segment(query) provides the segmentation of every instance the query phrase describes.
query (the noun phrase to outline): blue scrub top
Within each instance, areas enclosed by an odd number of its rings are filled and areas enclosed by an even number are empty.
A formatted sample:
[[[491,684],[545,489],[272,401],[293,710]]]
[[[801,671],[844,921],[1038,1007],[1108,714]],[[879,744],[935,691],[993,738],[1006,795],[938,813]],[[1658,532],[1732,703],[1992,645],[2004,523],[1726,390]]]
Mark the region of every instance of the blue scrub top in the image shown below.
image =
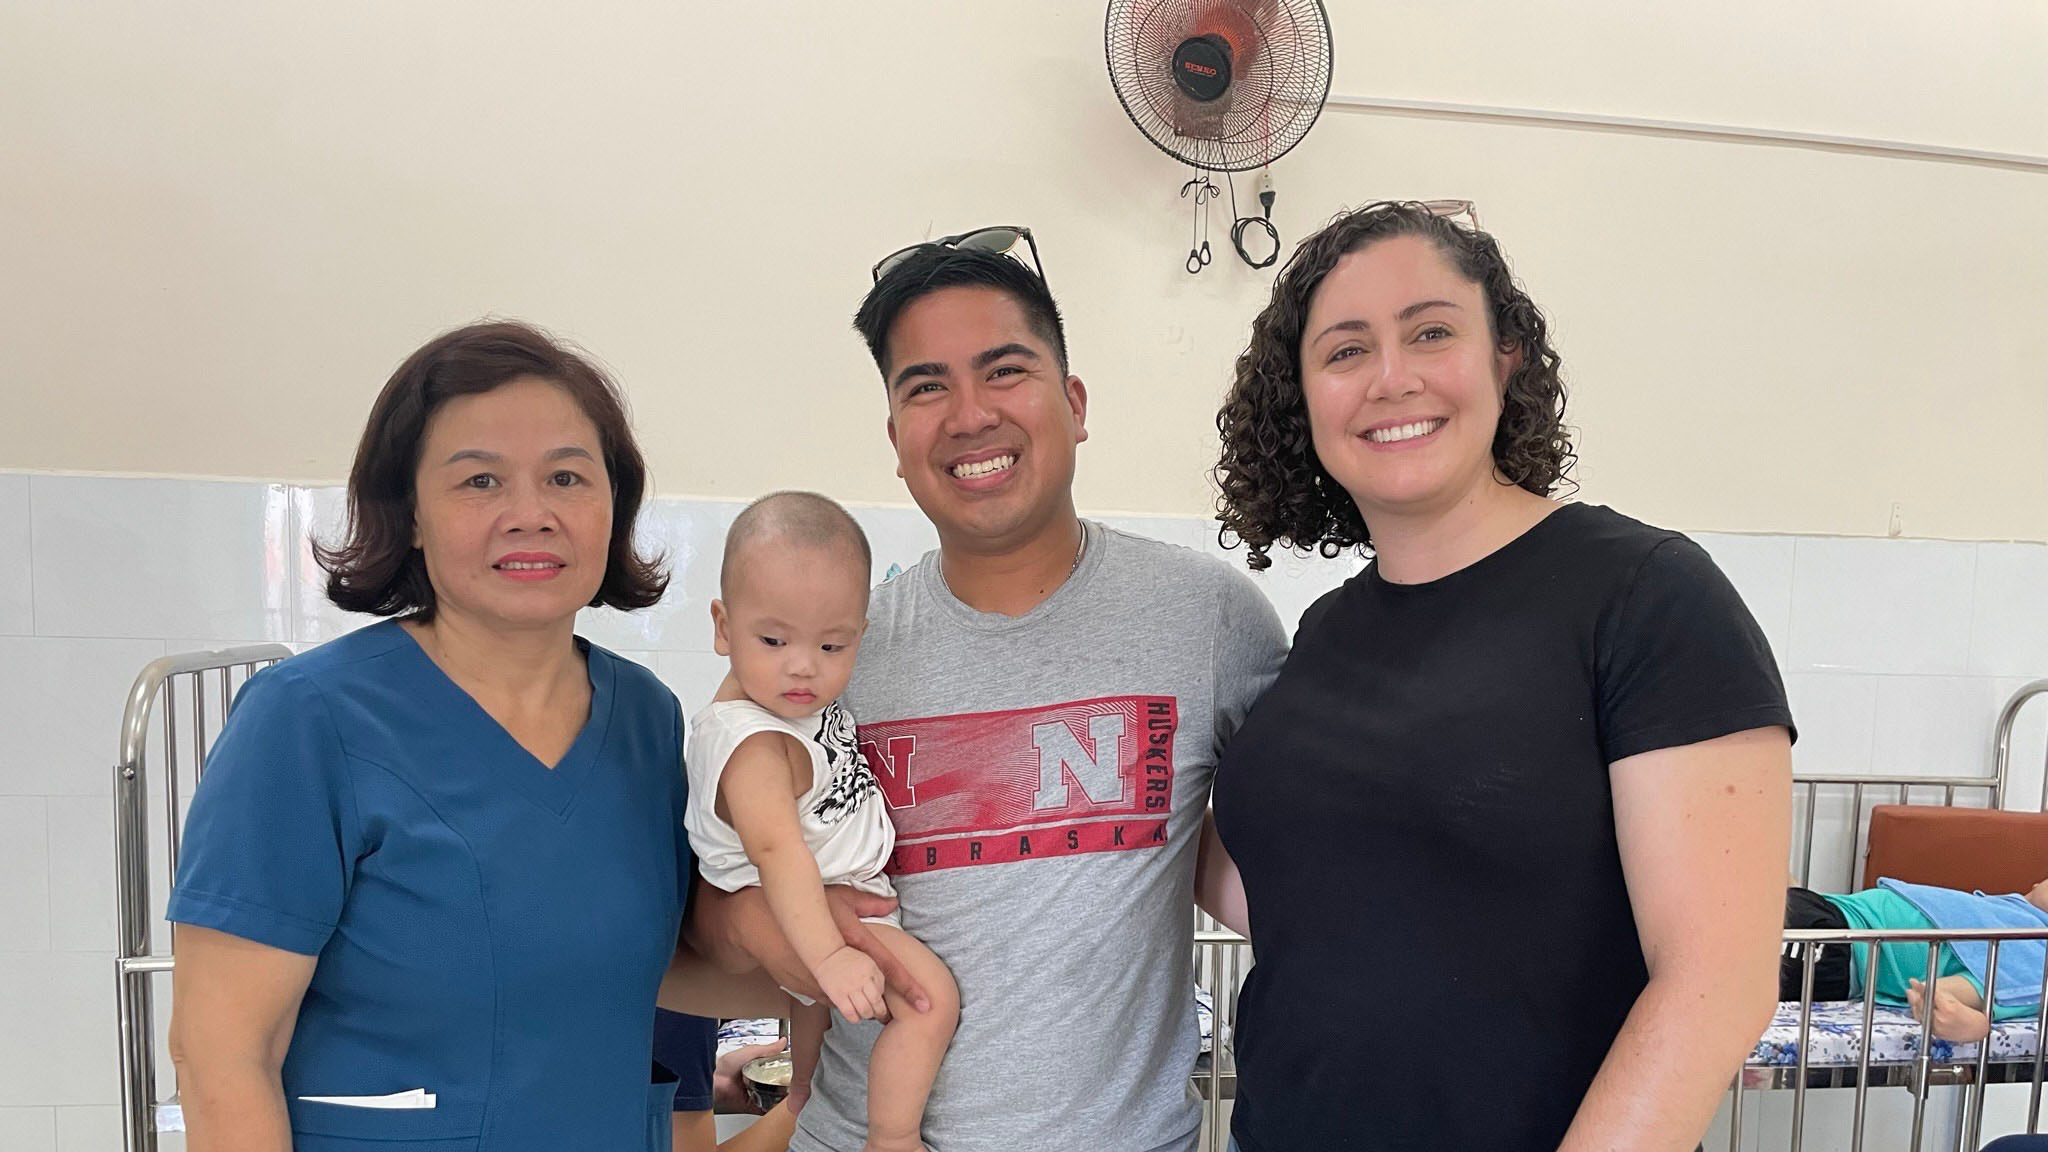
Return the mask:
[[[583,641],[592,688],[590,719],[553,770],[538,761],[449,679],[395,621],[368,627],[261,672],[246,684],[215,746],[191,806],[168,917],[318,958],[281,1074],[297,1152],[427,1149],[501,1152],[668,1149],[674,1081],[651,1084],[651,1027],[659,982],[674,950],[692,867],[683,833],[682,715],[675,697],[648,671]],[[383,1109],[303,1101],[302,1096],[379,1096],[420,1089],[436,1096],[434,1109]]]

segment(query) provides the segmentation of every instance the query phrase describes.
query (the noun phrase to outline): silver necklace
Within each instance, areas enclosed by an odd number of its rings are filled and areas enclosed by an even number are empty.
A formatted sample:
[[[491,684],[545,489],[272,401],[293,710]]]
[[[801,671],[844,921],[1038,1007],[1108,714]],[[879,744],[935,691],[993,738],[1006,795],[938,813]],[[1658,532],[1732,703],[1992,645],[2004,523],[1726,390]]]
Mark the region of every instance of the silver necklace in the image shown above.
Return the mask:
[[[1069,578],[1078,570],[1079,565],[1084,557],[1088,541],[1086,524],[1080,523],[1079,541],[1075,555],[1069,569]],[[944,572],[942,560],[934,566],[942,586],[951,594],[952,590]]]

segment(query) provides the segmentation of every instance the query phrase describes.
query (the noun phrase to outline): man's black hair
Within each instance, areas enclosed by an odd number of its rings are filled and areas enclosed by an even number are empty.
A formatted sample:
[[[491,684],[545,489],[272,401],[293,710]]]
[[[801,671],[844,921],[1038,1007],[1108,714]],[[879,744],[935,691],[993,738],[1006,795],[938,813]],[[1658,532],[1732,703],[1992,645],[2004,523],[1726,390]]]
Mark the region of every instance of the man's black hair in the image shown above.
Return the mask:
[[[916,300],[942,289],[966,286],[994,288],[1010,296],[1022,309],[1033,331],[1051,346],[1063,378],[1069,371],[1063,324],[1057,305],[1043,280],[1026,265],[1008,256],[975,249],[955,249],[934,245],[915,252],[884,274],[862,301],[853,323],[864,339],[879,370],[888,375],[887,348],[888,334],[901,313]]]

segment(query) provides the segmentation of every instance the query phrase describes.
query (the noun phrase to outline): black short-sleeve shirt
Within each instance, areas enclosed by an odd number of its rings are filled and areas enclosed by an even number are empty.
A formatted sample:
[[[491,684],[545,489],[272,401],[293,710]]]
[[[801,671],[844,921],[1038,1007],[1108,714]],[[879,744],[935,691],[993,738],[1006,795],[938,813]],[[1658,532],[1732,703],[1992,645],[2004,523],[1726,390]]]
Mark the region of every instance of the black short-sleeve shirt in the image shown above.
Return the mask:
[[[1566,505],[1494,554],[1432,583],[1391,585],[1371,566],[1305,612],[1288,662],[1224,753],[1214,793],[1219,830],[1245,881],[1256,960],[1239,1005],[1235,1134],[1244,1152],[1368,1149],[1555,1149],[1647,978],[1616,843],[1608,765],[1629,756],[1765,726],[1792,726],[1783,687],[1765,638],[1728,581],[1695,543],[1593,505]]]

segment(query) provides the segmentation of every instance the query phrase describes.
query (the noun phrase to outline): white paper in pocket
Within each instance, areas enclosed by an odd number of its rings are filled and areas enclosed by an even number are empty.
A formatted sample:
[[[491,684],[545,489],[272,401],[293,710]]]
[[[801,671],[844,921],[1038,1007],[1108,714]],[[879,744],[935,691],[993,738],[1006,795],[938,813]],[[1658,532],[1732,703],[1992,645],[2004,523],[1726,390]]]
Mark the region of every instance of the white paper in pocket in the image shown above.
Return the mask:
[[[436,1095],[421,1088],[380,1096],[300,1096],[299,1101],[358,1108],[402,1110],[437,1108]]]

